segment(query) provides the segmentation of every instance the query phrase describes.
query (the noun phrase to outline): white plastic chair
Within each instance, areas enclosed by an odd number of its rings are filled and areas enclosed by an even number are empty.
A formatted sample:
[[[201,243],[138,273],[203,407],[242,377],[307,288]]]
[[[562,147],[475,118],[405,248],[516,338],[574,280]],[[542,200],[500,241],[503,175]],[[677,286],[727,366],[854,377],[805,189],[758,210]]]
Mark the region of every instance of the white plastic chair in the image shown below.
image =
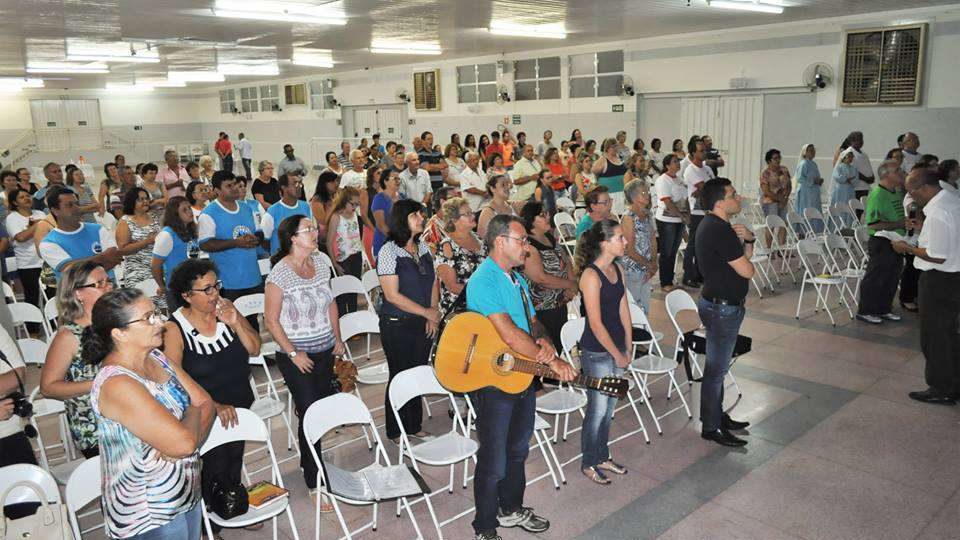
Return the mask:
[[[12,490],[5,500],[0,502],[0,506],[36,502],[47,502],[53,504],[61,504],[62,500],[59,489],[55,480],[49,472],[33,464],[14,464],[0,468],[0,492],[4,491],[9,486],[17,482],[30,482],[39,486],[46,501],[40,501],[33,490],[26,488],[19,488]]]
[[[365,334],[367,339],[367,352],[365,358],[369,361],[372,355],[383,350],[382,348],[378,349],[371,349],[372,343],[371,338],[373,334],[379,334],[379,317],[373,310],[360,310],[359,311],[342,315],[339,320],[341,334],[341,338],[346,346],[348,358],[354,361],[355,357],[348,344],[349,340],[358,335]]]
[[[41,368],[45,362],[46,356],[49,349],[49,343],[35,338],[23,338],[16,341],[25,365],[33,364]]]
[[[571,214],[575,211],[576,206],[573,200],[568,197],[558,197],[556,200],[556,204],[557,210],[566,213]]]
[[[79,524],[79,511],[92,502],[98,501],[101,495],[101,471],[100,456],[95,456],[84,461],[76,468],[66,484],[65,493],[65,500],[73,533],[77,540],[82,539],[82,533],[88,533],[104,527],[103,523],[82,531]],[[94,513],[100,513],[99,509]]]
[[[328,495],[344,534],[343,538],[349,538],[369,528],[376,532],[379,501],[356,500],[337,494],[328,484],[324,464],[316,452],[314,444],[330,431],[345,425],[361,425],[365,431],[372,431],[375,442],[374,462],[363,470],[392,465],[390,461],[369,410],[359,397],[345,393],[339,393],[316,401],[307,410],[302,421],[304,433],[311,455],[318,469],[316,484],[319,492],[324,492]],[[340,502],[360,506],[373,505],[371,520],[360,527],[351,531],[348,526],[340,507]],[[401,497],[399,501],[405,509],[419,538],[423,537],[416,519],[413,514],[407,497]],[[315,538],[319,540],[321,524],[319,500],[315,512]],[[424,498],[432,513],[432,505],[429,499]]]
[[[845,278],[828,274],[830,268],[820,245],[811,239],[806,239],[798,242],[797,250],[804,273],[802,280],[800,293],[798,299],[795,318],[800,319],[803,296],[807,285],[811,285],[815,290],[817,297],[817,302],[813,310],[816,314],[821,308],[826,312],[832,324],[837,326],[829,306],[829,299],[830,291],[835,287],[841,304],[845,306],[852,320],[853,312],[844,295],[843,287],[847,284]]]
[[[291,416],[292,404],[289,392],[286,404],[281,398],[272,376],[262,354],[255,357],[250,357],[249,362],[251,369],[250,384],[256,398],[249,408],[253,412],[267,425],[268,429],[272,431],[272,420],[277,417],[281,418],[287,430],[287,450],[295,452],[290,456],[288,456],[278,462],[282,463],[299,457],[300,450],[297,445],[297,437],[292,428],[292,420]],[[261,367],[265,377],[265,382],[257,383],[253,375],[254,366]],[[264,470],[269,467],[265,467],[248,472],[244,471],[249,481],[249,475]],[[245,456],[250,455],[261,450],[257,448],[246,451]]]
[[[860,215],[859,221],[861,225],[866,224],[864,223],[865,217],[865,206],[863,202],[857,199],[850,199],[847,203],[850,209],[854,213],[855,217],[859,211]]]
[[[272,268],[271,262],[269,258],[263,259],[258,259],[258,264],[259,270],[262,276],[266,276]]]
[[[692,414],[676,380],[675,373],[678,366],[676,360],[664,357],[656,338],[649,341],[634,341],[632,355],[633,360],[629,366],[629,373],[633,378],[637,386],[641,388],[645,396],[644,402],[655,423],[658,434],[663,435],[659,420],[674,412],[684,409],[690,419]],[[661,377],[668,376],[670,388],[676,390],[682,405],[678,406],[660,415],[656,414],[651,405],[649,386],[653,381],[649,381],[649,376]],[[642,328],[652,335],[660,333],[654,331],[642,309],[635,305],[631,305],[630,310],[632,325],[636,328]],[[657,354],[647,354],[637,358],[636,353],[638,345],[647,345],[651,353],[655,350]]]
[[[858,303],[860,285],[865,275],[865,268],[860,266],[860,261],[851,248],[847,240],[835,232],[827,235],[825,249],[831,274],[845,278],[843,290],[850,295],[850,305]],[[854,279],[855,285],[851,290],[848,281]]]
[[[794,283],[798,282],[789,261],[795,251],[797,238],[794,230],[787,226],[783,219],[775,215],[768,215],[765,221],[767,230],[771,237],[770,250],[777,253],[781,260],[780,273],[789,273]],[[779,240],[779,231],[785,230],[785,242],[781,243]]]
[[[26,327],[26,323],[35,323],[40,325],[43,331],[46,341],[51,340],[51,332],[44,315],[42,311],[36,306],[27,302],[15,302],[7,305],[9,309],[12,321],[15,327],[22,327],[25,337],[29,337]]]
[[[44,315],[47,321],[48,326],[51,328],[51,332],[58,327],[58,323],[59,311],[57,301],[48,301],[44,304],[43,311]]]
[[[18,270],[18,265],[17,260],[15,256],[5,257],[5,265],[7,273],[11,273]]]
[[[792,210],[788,210],[787,215],[787,223],[797,236],[805,238],[812,236],[812,231],[802,215]]]
[[[572,412],[579,412],[582,419],[585,414],[584,409],[587,403],[587,397],[584,392],[562,383],[557,388],[536,397],[536,412],[553,416],[554,423],[553,436],[554,445],[559,441],[560,433],[560,421],[562,416],[564,424],[562,434],[562,440],[566,441],[569,434],[578,431],[580,427],[571,430],[569,426],[569,417]],[[568,364],[573,365],[572,357],[570,351],[575,347],[583,333],[586,321],[585,317],[566,321],[561,328],[561,341],[562,357]]]
[[[2,281],[2,285],[4,297],[11,303],[16,302],[17,300],[15,292],[9,283]],[[8,267],[8,272],[10,271]]]
[[[257,442],[265,444],[270,462],[271,482],[280,487],[284,487],[282,478],[267,426],[255,413],[247,409],[236,408],[237,425],[231,428],[224,428],[219,421],[215,421],[207,439],[199,451],[202,455],[221,445],[237,441]],[[205,502],[201,506],[207,537],[214,538],[211,522],[223,527],[233,528],[249,526],[269,519],[273,521],[273,538],[277,540],[277,517],[282,513],[286,513],[294,540],[299,540],[299,534],[289,504],[289,497],[280,497],[257,509],[252,508],[242,515],[229,519],[223,519],[215,513],[207,511]]]
[[[415,470],[419,471],[419,464],[440,467],[450,466],[449,482],[445,487],[450,494],[453,490],[455,467],[458,462],[463,464],[463,488],[467,485],[469,460],[475,460],[479,444],[467,436],[468,432],[459,413],[459,410],[453,395],[440,384],[431,366],[424,365],[408,369],[396,374],[388,388],[388,393],[392,411],[401,431],[398,454],[398,463],[402,463],[404,455],[408,458]],[[452,426],[450,431],[415,445],[411,443],[410,436],[405,430],[398,410],[412,399],[421,398],[428,395],[439,395],[447,398],[454,412]],[[441,527],[471,512],[469,509],[440,523],[431,505],[427,506],[434,524],[442,540]],[[426,500],[440,492],[436,489],[433,493],[425,495]]]
[[[811,208],[803,208],[803,218],[810,233],[815,236],[821,236],[826,232],[828,223],[819,209]],[[813,226],[815,221],[819,221],[820,225],[820,232],[817,232],[817,227]]]
[[[238,297],[232,302],[241,316],[246,317],[253,315],[262,315],[264,311],[265,294],[261,293],[255,293]]]
[[[344,275],[331,278],[330,282],[330,286],[334,299],[345,294],[355,294],[364,299],[368,310],[373,310],[373,306],[370,298],[361,280],[353,275]],[[342,316],[346,314],[339,314]]]
[[[321,251],[316,252],[319,255],[323,263],[330,269],[330,273],[331,277],[338,275],[335,268],[332,263],[332,261],[329,256],[325,253]]]
[[[72,437],[68,428],[64,403],[53,398],[39,397],[39,387],[32,389],[28,400],[33,404],[34,414],[28,420],[37,431],[36,441],[40,457],[41,466],[49,472],[59,485],[65,485],[72,473],[84,458],[77,459],[77,453],[73,445]],[[57,431],[61,442],[47,445],[38,424],[39,420],[46,417],[53,417],[57,425]],[[48,451],[59,448],[63,450],[63,456],[55,458],[49,458]],[[54,460],[59,462],[54,464]]]
[[[361,281],[365,292],[370,296],[372,292],[381,288],[378,275],[375,268],[373,268],[364,272],[361,277]]]

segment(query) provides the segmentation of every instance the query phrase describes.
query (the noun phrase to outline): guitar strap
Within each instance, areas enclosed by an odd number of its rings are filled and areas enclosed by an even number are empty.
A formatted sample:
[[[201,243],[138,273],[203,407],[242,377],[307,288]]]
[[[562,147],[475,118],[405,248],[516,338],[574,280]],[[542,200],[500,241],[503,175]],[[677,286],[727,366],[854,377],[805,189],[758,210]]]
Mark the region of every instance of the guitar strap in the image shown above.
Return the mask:
[[[532,336],[533,323],[530,314],[531,309],[528,300],[526,290],[521,283],[519,279],[515,274],[516,273],[511,270],[510,277],[514,285],[519,289],[524,309],[524,313],[528,326],[528,334]]]

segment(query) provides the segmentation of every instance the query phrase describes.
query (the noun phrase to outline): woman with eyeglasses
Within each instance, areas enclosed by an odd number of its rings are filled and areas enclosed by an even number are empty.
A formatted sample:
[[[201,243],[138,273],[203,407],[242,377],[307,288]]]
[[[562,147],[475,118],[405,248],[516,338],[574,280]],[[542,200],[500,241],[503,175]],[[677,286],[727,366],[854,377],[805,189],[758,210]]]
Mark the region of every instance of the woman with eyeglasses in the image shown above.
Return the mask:
[[[179,366],[169,360],[160,349],[163,345],[164,318],[150,299],[137,289],[123,288],[104,294],[96,303],[91,314],[91,322],[82,339],[82,358],[86,364],[101,367],[90,392],[90,404],[97,422],[101,464],[102,505],[107,537],[112,538],[199,538],[201,522],[200,462],[198,453],[216,418],[215,404],[207,392]]]
[[[62,272],[56,298],[59,316],[59,329],[52,340],[41,371],[40,392],[46,397],[63,401],[70,430],[75,444],[86,459],[99,454],[96,420],[90,405],[90,392],[100,366],[83,363],[82,357],[82,334],[90,326],[93,306],[101,296],[112,290],[112,284],[105,270],[95,262],[84,260],[68,264]]]
[[[158,221],[150,211],[151,197],[145,189],[137,187],[129,191],[124,195],[123,204],[123,215],[118,223],[116,233],[117,247],[124,256],[122,264],[124,286],[133,287],[146,280],[151,279],[152,246],[160,228]]]
[[[651,194],[646,181],[637,179],[630,182],[623,188],[628,207],[621,221],[626,247],[625,254],[619,259],[625,270],[625,285],[637,304],[643,309],[644,313],[648,313],[652,289],[651,280],[658,270],[658,257],[656,233],[656,226],[650,212],[651,202]]]
[[[299,421],[300,466],[303,472],[306,485],[311,491],[316,489],[318,468],[309,451],[303,432],[303,416],[311,404],[334,393],[333,380],[334,356],[343,355],[346,349],[340,337],[338,308],[329,285],[332,272],[318,252],[318,232],[313,219],[303,215],[295,215],[283,219],[278,228],[279,250],[270,258],[273,266],[266,280],[264,320],[278,347],[277,364],[293,399]],[[321,500],[321,512],[332,512],[332,505]],[[320,439],[315,443],[316,455],[321,456]]]
[[[194,217],[194,221],[197,221],[200,215],[210,200],[211,188],[210,186],[200,181],[194,181],[189,184],[186,189],[186,198],[190,205]]]
[[[327,252],[330,256],[338,275],[351,275],[359,279],[362,274],[363,261],[362,256],[363,246],[356,212],[360,204],[360,191],[351,185],[339,190],[334,200],[329,219],[325,241]],[[336,299],[340,315],[351,312],[356,311],[358,303],[356,294],[345,294]]]
[[[379,178],[380,192],[375,195],[371,205],[371,212],[375,226],[372,247],[374,257],[376,257],[381,248],[386,241],[389,230],[390,217],[393,205],[398,201],[407,198],[404,194],[400,193],[400,180],[398,171],[390,168],[385,168],[380,174]]]
[[[439,289],[429,248],[419,238],[424,229],[423,205],[410,199],[398,201],[394,206],[390,216],[389,240],[382,247],[377,257],[377,271],[383,294],[383,302],[380,313],[380,333],[391,380],[401,371],[427,363],[432,340],[436,337],[440,319],[439,308]],[[412,399],[398,411],[406,434],[417,437],[427,436],[422,430],[422,412],[420,399]],[[389,383],[385,396],[386,436],[395,442],[399,442],[400,428],[389,404]]]
[[[182,369],[207,392],[213,401],[217,416],[225,429],[237,425],[236,408],[249,408],[255,399],[249,382],[250,372],[249,357],[259,355],[261,340],[259,334],[228,300],[219,295],[223,283],[219,281],[216,266],[208,259],[187,259],[174,269],[169,279],[170,296],[173,301],[171,319],[164,324],[163,351],[171,365]],[[202,456],[201,482],[203,495],[209,499],[213,496],[213,484],[216,480],[226,487],[240,482],[244,451],[244,441],[238,441],[218,447]]]
[[[442,223],[445,236],[438,246],[435,263],[437,275],[440,281],[440,312],[441,318],[447,314],[466,285],[468,279],[486,256],[486,250],[483,243],[474,231],[476,224],[475,216],[465,198],[455,197],[444,202],[438,214]]]

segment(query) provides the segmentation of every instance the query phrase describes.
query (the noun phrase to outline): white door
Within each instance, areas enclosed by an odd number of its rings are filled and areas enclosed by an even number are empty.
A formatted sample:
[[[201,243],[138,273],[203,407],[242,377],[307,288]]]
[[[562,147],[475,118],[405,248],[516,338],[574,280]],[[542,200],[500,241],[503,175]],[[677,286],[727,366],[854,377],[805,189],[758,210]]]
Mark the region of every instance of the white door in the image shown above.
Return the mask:
[[[99,100],[63,100],[70,140],[70,146],[74,149],[93,149],[102,147],[102,136]]]
[[[354,112],[354,137],[359,138],[370,138],[377,130],[377,109],[361,109]]]
[[[761,147],[763,115],[762,97],[758,95],[750,96],[728,96],[697,98],[684,98],[681,102],[681,127],[687,136],[694,134],[702,135],[707,134],[712,136],[715,148],[719,149],[725,162],[725,166],[719,170],[719,175],[730,179],[740,194],[752,198],[756,197],[759,187],[759,175],[763,165],[763,151]]]
[[[404,109],[399,107],[392,107],[388,108],[382,108],[378,109],[378,130],[381,135],[381,141],[391,141],[401,142],[405,140],[406,128],[405,130],[406,122],[404,118]]]
[[[43,151],[61,151],[69,148],[69,139],[67,131],[67,120],[62,100],[30,100],[33,124],[36,135],[38,150]]]

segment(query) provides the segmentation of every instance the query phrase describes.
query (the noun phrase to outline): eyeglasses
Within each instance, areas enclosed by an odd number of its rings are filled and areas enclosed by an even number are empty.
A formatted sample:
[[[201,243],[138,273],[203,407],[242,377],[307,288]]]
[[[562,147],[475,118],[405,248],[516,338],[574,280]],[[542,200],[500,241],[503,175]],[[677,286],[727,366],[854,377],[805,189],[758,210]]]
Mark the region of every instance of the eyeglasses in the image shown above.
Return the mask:
[[[595,203],[593,204],[604,206],[610,205],[612,202],[611,200],[608,200],[604,201],[598,201]]]
[[[154,326],[161,324],[165,322],[166,318],[162,312],[158,309],[156,309],[144,317],[139,319],[129,321],[121,325],[121,327],[125,327],[139,322],[147,322],[149,325]]]
[[[295,234],[308,233],[317,232],[318,228],[314,226],[310,226],[302,229],[298,229],[295,233]]]
[[[222,281],[218,280],[213,284],[200,289],[190,289],[190,291],[195,292],[201,292],[209,296],[213,294],[215,291],[219,291],[222,289],[223,285]]]
[[[137,202],[150,202],[150,198],[148,197],[138,197],[137,200]]]
[[[518,242],[522,245],[528,245],[530,240],[526,237],[516,237],[504,234],[499,236],[507,238],[514,240]]]
[[[106,289],[112,287],[113,283],[108,279],[100,280],[90,283],[76,286],[76,289],[93,288],[100,290]]]

